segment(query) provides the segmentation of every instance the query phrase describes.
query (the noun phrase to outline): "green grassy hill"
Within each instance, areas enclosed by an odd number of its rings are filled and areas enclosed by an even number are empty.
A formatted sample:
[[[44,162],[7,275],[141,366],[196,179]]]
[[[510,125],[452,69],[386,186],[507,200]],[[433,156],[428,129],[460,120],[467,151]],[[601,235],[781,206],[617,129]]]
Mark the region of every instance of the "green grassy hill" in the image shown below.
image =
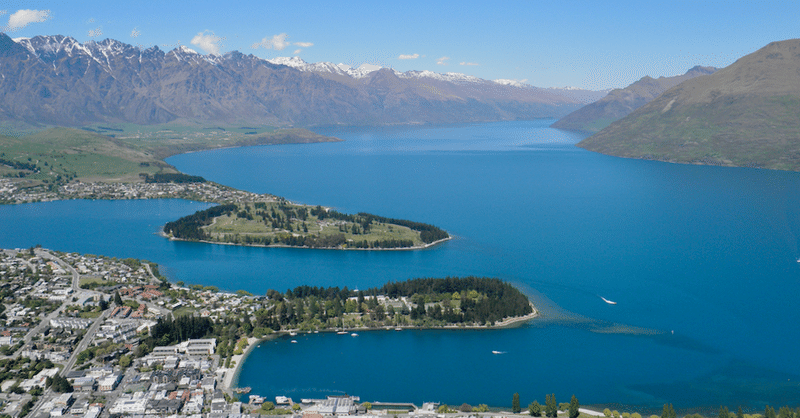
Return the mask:
[[[8,177],[23,177],[28,180],[47,182],[61,182],[76,178],[88,181],[102,180],[111,181],[139,181],[139,173],[178,172],[172,167],[145,151],[133,149],[130,145],[118,140],[94,133],[76,129],[64,128],[53,128],[18,138],[5,136],[0,137],[0,159],[4,160],[0,167],[0,175]],[[19,163],[30,165],[27,169],[20,169]]]
[[[689,80],[667,91],[651,102],[578,144],[585,149],[610,155],[686,163],[760,167],[773,169],[800,170],[800,67],[800,39],[771,43],[763,48],[738,60],[733,64],[710,75]]]
[[[17,137],[0,135],[0,177],[23,179],[28,186],[44,184],[59,184],[73,180],[115,182],[141,182],[140,174],[173,173],[179,172],[161,159],[172,155],[187,152],[226,147],[259,145],[340,141],[338,139],[319,135],[305,129],[279,129],[264,126],[252,127],[208,126],[189,123],[158,125],[115,124],[95,125],[77,129],[57,127],[38,131]]]

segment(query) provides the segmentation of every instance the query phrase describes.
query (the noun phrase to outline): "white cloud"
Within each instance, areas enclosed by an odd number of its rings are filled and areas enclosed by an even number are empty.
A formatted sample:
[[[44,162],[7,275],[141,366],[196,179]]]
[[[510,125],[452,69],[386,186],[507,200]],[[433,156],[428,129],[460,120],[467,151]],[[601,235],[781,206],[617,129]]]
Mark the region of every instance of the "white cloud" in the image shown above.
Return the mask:
[[[293,54],[294,55],[299,55],[301,53],[302,49],[298,49],[294,51]]]
[[[282,34],[275,35],[271,38],[264,37],[260,42],[252,43],[251,48],[255,49],[262,48],[267,49],[282,50],[291,44],[287,41],[288,35],[285,33],[280,33]]]
[[[312,47],[314,44],[310,42],[295,42],[294,45],[297,46],[305,48]]]
[[[141,33],[142,32],[138,31],[138,28],[134,28],[131,32],[130,36],[134,38],[135,38],[141,35]]]
[[[450,57],[445,56],[440,58],[437,61],[437,65],[447,65],[447,61],[450,60]]]
[[[224,46],[220,43],[225,39],[215,35],[212,31],[207,30],[199,33],[189,42],[193,45],[195,45],[204,50],[206,53],[219,55],[220,49]]]
[[[15,31],[23,28],[31,23],[39,23],[47,21],[52,17],[50,10],[38,10],[22,9],[12,14],[9,18],[7,29],[9,31]]]
[[[89,30],[88,33],[88,37],[93,38],[98,37],[103,35],[103,32],[101,27],[97,27],[99,28]]]
[[[401,54],[398,58],[402,60],[412,59],[416,59],[419,58],[419,54],[407,55],[403,55]]]
[[[465,66],[476,66],[480,65],[478,63],[466,62],[460,62],[460,65]]]

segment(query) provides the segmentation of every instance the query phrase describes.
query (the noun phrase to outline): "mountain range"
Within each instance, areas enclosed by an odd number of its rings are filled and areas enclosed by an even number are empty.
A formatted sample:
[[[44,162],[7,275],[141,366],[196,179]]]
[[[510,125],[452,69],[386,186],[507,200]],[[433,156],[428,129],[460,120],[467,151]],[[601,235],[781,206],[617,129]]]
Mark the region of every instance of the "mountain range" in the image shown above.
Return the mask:
[[[800,166],[800,38],[772,43],[709,75],[688,80],[666,91],[654,100],[581,142],[579,146],[589,150],[616,156],[651,159],[676,162],[798,170]]]
[[[165,53],[156,46],[144,49],[110,39],[80,43],[73,38],[60,35],[13,39],[0,32],[0,119],[45,125],[78,126],[101,122],[116,123],[155,124],[179,121],[270,124],[282,126],[356,125],[447,123],[510,120],[562,116],[601,97],[606,93],[585,90],[537,88],[509,80],[490,81],[455,73],[442,74],[426,71],[401,72],[375,66],[350,67],[328,63],[308,64],[298,58],[281,58],[270,61],[235,51],[220,55],[204,55],[182,46]]]
[[[622,89],[613,89],[608,95],[569,114],[555,122],[552,127],[560,129],[572,130],[595,133],[601,130],[617,120],[621,119],[640,107],[648,103],[667,90],[685,81],[702,75],[713,74],[717,69],[713,67],[695,66],[682,75],[670,77],[662,76],[656,79],[646,76]]]

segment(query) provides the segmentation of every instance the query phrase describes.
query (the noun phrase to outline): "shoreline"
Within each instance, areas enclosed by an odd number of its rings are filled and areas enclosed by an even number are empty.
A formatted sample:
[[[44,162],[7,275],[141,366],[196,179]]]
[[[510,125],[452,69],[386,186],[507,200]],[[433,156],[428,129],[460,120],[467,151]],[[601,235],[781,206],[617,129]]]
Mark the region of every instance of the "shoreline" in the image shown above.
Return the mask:
[[[347,248],[325,247],[319,247],[293,246],[282,244],[272,244],[268,245],[258,244],[244,244],[225,242],[210,241],[204,240],[194,240],[171,237],[164,232],[162,227],[158,235],[171,241],[194,242],[208,244],[213,244],[245,247],[268,248],[293,248],[300,249],[323,250],[352,251],[404,251],[423,250],[453,239],[453,235],[427,244],[409,247],[395,248]]]
[[[271,335],[261,339],[253,337],[248,338],[248,344],[242,354],[232,356],[230,361],[235,362],[233,369],[227,368],[221,383],[223,392],[232,392],[234,388],[238,388],[238,380],[244,360],[248,357],[253,348],[257,346],[260,342],[270,339]]]

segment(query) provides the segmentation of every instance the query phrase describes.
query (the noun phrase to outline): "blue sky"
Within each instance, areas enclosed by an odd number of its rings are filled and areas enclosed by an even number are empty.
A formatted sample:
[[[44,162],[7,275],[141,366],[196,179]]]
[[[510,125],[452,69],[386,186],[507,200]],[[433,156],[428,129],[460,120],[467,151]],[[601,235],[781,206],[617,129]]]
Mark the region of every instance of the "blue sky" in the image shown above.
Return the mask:
[[[237,51],[265,58],[296,55],[309,62],[327,61],[355,66],[368,62],[401,70],[421,70],[464,73],[487,79],[516,79],[541,87],[573,86],[594,89],[623,87],[644,76],[678,75],[695,65],[725,66],[773,41],[800,37],[800,1],[571,1],[549,2],[523,1],[301,1],[151,1],[121,2],[85,0],[80,2],[0,0],[0,24],[11,37],[63,34],[82,42],[109,38],[144,47],[156,45],[166,51],[182,44],[202,53]]]

